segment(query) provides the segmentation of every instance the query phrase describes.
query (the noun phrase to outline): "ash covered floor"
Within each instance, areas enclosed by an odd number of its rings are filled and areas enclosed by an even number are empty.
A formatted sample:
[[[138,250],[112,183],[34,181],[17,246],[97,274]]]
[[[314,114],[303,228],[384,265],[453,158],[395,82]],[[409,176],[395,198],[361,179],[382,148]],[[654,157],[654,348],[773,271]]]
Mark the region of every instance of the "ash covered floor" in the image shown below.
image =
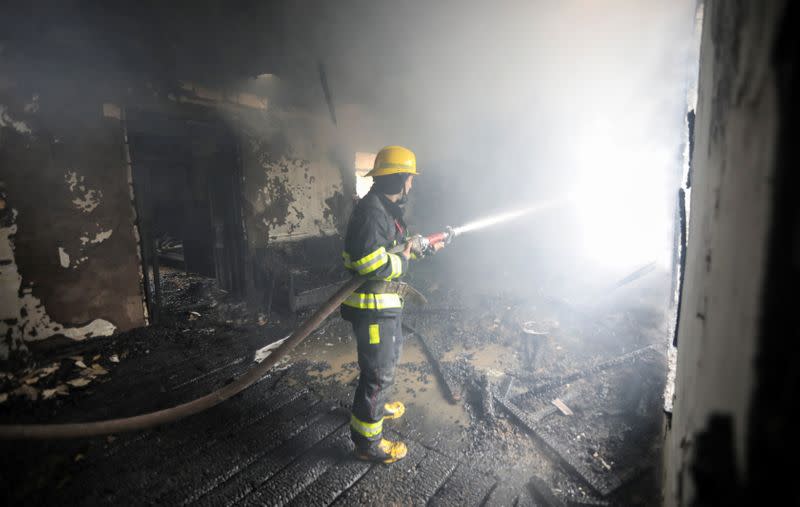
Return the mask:
[[[392,397],[407,403],[404,418],[386,423],[391,438],[402,438],[409,446],[409,457],[393,466],[372,465],[352,459],[347,412],[358,373],[355,348],[348,323],[334,316],[258,384],[208,412],[150,431],[68,442],[1,442],[4,464],[1,484],[12,503],[93,504],[163,503],[305,505],[393,504],[490,505],[649,505],[659,503],[657,474],[666,365],[666,328],[660,288],[642,282],[615,292],[613,305],[586,307],[556,299],[520,300],[503,293],[470,295],[454,286],[436,285],[420,274],[416,282],[430,297],[429,309],[409,308],[404,321],[420,334],[408,332]],[[255,350],[288,334],[297,320],[285,315],[270,322],[230,299],[209,280],[174,271],[164,276],[165,311],[161,323],[102,341],[81,343],[62,351],[60,359],[4,377],[0,422],[74,422],[132,415],[187,401],[231,381],[253,364]]]

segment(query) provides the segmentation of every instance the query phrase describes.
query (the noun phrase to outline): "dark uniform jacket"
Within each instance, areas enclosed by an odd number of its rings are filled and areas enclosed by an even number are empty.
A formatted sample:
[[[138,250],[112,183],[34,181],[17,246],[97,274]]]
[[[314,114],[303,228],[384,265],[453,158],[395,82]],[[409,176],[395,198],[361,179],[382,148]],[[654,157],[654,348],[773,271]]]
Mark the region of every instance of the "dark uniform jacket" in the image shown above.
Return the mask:
[[[347,229],[343,255],[345,268],[354,273],[369,277],[369,281],[348,298],[342,305],[342,317],[350,321],[366,316],[372,318],[398,316],[402,313],[403,301],[399,294],[393,290],[393,283],[387,283],[398,279],[406,273],[408,268],[408,261],[403,255],[390,253],[387,251],[405,240],[406,227],[402,215],[402,208],[377,192],[370,191],[355,207]]]

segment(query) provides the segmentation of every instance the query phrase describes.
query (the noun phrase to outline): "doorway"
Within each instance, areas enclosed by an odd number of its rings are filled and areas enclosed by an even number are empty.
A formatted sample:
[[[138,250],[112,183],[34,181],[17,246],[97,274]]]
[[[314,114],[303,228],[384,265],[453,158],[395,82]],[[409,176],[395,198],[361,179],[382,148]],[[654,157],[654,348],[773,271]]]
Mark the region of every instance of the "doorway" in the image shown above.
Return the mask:
[[[225,123],[202,110],[191,114],[158,112],[134,109],[126,111],[126,124],[132,168],[133,183],[141,236],[143,269],[145,276],[145,295],[152,321],[157,321],[161,305],[160,271],[164,266],[216,279],[221,289],[240,297],[244,291],[244,239],[241,211],[241,171],[236,138]]]

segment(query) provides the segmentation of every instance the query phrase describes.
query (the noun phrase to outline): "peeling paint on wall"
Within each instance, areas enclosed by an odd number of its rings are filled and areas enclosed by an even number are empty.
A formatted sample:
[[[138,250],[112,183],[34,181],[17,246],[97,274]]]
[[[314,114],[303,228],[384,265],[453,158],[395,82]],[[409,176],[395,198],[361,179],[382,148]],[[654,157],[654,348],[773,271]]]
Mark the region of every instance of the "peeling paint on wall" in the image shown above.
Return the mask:
[[[59,334],[77,341],[96,336],[108,336],[114,333],[117,326],[103,319],[96,319],[83,326],[77,327],[67,327],[52,320],[42,302],[34,296],[31,287],[23,287],[22,277],[18,270],[14,252],[14,237],[17,232],[16,218],[17,214],[16,210],[11,210],[0,230],[0,334],[4,339],[0,344],[0,359],[8,359],[11,351],[27,350],[25,343],[42,340]],[[65,255],[68,267],[70,257],[59,247],[59,254]],[[64,257],[61,257],[61,265],[64,266]]]
[[[326,206],[329,199],[342,191],[341,177],[337,168],[323,160],[308,160],[292,152],[291,147],[286,147],[288,153],[278,156],[269,152],[269,148],[256,138],[249,138],[249,147],[259,167],[261,184],[256,187],[253,209],[259,221],[268,232],[267,241],[287,241],[318,236],[335,234],[337,230],[334,218]]]
[[[100,232],[95,234],[93,238],[89,238],[88,236],[82,236],[80,239],[82,245],[93,244],[99,244],[106,240],[110,238],[114,230],[110,229],[109,230]]]
[[[69,251],[67,247],[60,246],[58,250],[60,263],[63,268],[69,268],[76,269],[89,259],[86,251],[94,245],[98,245],[109,239],[113,233],[113,228],[106,230],[101,230],[95,234],[85,233],[79,238],[80,246],[76,247],[74,243]],[[97,224],[98,229],[101,227]]]
[[[69,256],[66,252],[63,247],[59,247],[58,251],[59,255],[60,265],[64,268],[69,268],[70,262],[70,258]]]
[[[24,121],[16,120],[10,116],[6,106],[0,104],[0,127],[7,127],[11,128],[17,132],[24,135],[30,135],[32,132],[31,128],[27,125]]]
[[[146,324],[135,218],[131,204],[130,184],[125,131],[118,115],[124,117],[124,111],[113,106],[128,93],[105,79],[89,83],[62,76],[53,80],[42,80],[40,73],[20,73],[0,76],[0,104],[4,105],[0,135],[0,187],[5,186],[13,197],[5,212],[0,209],[0,227],[10,227],[11,207],[18,211],[19,217],[14,223],[20,231],[2,243],[7,251],[13,242],[14,256],[3,255],[3,314],[10,314],[0,330],[3,355],[24,357],[24,348],[44,354],[66,342],[130,329]],[[21,120],[33,133],[24,136],[9,122]]]
[[[77,171],[68,171],[65,175],[65,182],[69,185],[69,189],[75,198],[72,201],[76,208],[86,213],[94,211],[100,203],[103,195],[101,191],[89,188],[85,184],[85,176],[78,176]]]

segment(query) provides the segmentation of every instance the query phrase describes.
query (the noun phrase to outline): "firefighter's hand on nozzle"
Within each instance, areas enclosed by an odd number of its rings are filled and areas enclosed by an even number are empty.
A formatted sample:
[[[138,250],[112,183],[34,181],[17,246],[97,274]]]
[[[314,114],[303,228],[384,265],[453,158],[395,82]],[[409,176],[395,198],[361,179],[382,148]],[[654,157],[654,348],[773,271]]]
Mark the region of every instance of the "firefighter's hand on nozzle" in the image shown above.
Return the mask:
[[[408,239],[408,240],[404,247],[403,255],[410,258],[413,254],[414,258],[421,259],[433,255],[445,246],[445,241],[431,242],[427,237],[420,235],[415,235]]]
[[[411,258],[411,254],[413,243],[412,241],[408,241],[405,245],[404,249],[401,253],[407,260]]]

